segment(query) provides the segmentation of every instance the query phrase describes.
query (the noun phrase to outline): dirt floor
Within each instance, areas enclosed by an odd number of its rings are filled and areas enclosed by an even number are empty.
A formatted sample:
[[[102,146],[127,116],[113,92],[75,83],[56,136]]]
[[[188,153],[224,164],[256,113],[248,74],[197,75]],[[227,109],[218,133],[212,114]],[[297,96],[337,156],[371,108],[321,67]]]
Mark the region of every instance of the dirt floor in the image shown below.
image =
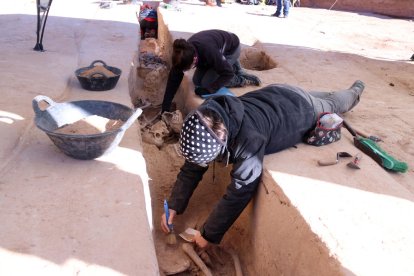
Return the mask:
[[[280,82],[297,85],[309,90],[330,91],[349,87],[357,79],[363,80],[366,86],[361,102],[353,111],[344,116],[356,130],[380,137],[383,141],[378,144],[388,153],[397,159],[408,163],[409,169],[405,174],[389,172],[389,175],[409,193],[414,193],[414,147],[411,138],[414,134],[414,64],[410,59],[414,52],[414,32],[412,20],[395,19],[372,14],[300,8],[293,8],[289,20],[273,18],[271,29],[267,28],[254,29],[254,26],[269,23],[269,15],[274,12],[274,7],[264,6],[248,6],[234,4],[225,6],[221,11],[216,8],[202,7],[205,14],[218,12],[232,18],[241,17],[256,20],[258,24],[238,24],[234,20],[223,28],[234,32],[239,35],[243,44],[241,59],[243,66],[258,75],[263,80],[263,85]],[[147,127],[143,132],[144,152],[152,185],[154,220],[156,227],[162,211],[162,200],[168,196],[182,162],[174,145],[176,138],[169,126],[160,120],[155,125]],[[216,185],[211,185],[213,177],[210,169],[210,174],[206,176],[192,199],[185,215],[177,221],[176,229],[182,231],[188,227],[197,228],[203,223],[213,204],[223,195],[227,179],[227,170],[219,170],[220,180]],[[165,244],[165,235],[156,231],[155,238],[161,271],[173,273],[182,270],[188,270],[183,275],[199,275],[200,271],[183,255],[178,255],[176,250],[169,251]],[[158,82],[155,84],[145,79],[146,74],[141,71],[141,76],[144,80],[143,90],[138,92],[138,98],[147,98],[156,106],[162,100],[163,85]],[[194,19],[194,15],[200,14],[201,10],[190,11],[183,0],[177,14],[168,15],[169,28],[174,38],[187,37],[192,33],[184,33],[170,21],[177,15]],[[224,265],[216,259],[211,269],[217,275],[228,275],[229,271],[234,274],[233,264],[228,254],[232,242],[230,237],[219,247],[229,261]],[[147,40],[140,45],[142,51],[153,52],[161,56],[168,62],[168,55],[162,49],[166,47],[165,41]],[[162,67],[154,79],[165,80],[167,69]],[[159,107],[146,112],[148,119],[155,118]],[[251,91],[251,87],[232,90],[238,95]],[[243,236],[243,229],[233,229],[232,234]],[[210,28],[220,28],[211,21]],[[249,252],[238,252],[243,255]],[[202,101],[194,99],[198,104]]]
[[[239,35],[243,46],[241,61],[248,70],[260,76],[264,85],[275,83],[289,83],[310,90],[331,91],[349,87],[357,78],[367,84],[360,104],[345,116],[354,128],[383,138],[379,144],[384,150],[397,159],[408,163],[410,169],[405,173],[387,172],[387,179],[378,177],[373,180],[367,177],[378,171],[378,166],[363,166],[361,177],[366,183],[366,187],[378,185],[398,186],[411,199],[414,193],[414,147],[412,139],[414,132],[414,61],[410,59],[414,54],[414,23],[412,19],[399,19],[370,13],[333,11],[325,9],[293,8],[288,19],[270,17],[276,11],[274,6],[252,6],[236,4],[224,4],[222,8],[204,6],[201,1],[182,1],[178,6],[163,10],[163,15],[173,38],[186,37],[202,29],[217,28],[231,31]],[[146,129],[144,119],[156,118],[165,85],[171,39],[167,33],[162,33],[158,42],[148,41],[137,46],[142,49],[146,46],[167,61],[157,69],[138,71],[139,78],[132,80],[132,103],[139,105],[138,98],[148,98],[155,108],[147,110],[141,118],[143,149],[151,192],[155,243],[160,270],[164,274],[189,275],[201,275],[200,269],[180,250],[175,250],[184,243],[179,237],[177,247],[168,247],[165,242],[166,236],[160,232],[159,220],[163,210],[163,201],[169,194],[183,160],[178,155],[175,144],[177,131],[170,122],[160,121]],[[9,33],[18,35],[3,37],[4,56],[0,57],[4,77],[0,83],[9,93],[2,98],[2,110],[11,110],[24,95],[27,104],[39,92],[66,99],[70,91],[72,97],[82,98],[86,96],[78,86],[72,92],[70,86],[78,82],[56,73],[55,83],[40,76],[45,73],[34,66],[40,59],[38,55],[28,55],[34,40],[34,17],[17,19],[33,28],[25,28],[22,34],[19,25],[11,23],[16,17],[11,17],[8,23]],[[66,65],[72,76],[74,69],[89,62],[94,55],[108,57],[112,65],[119,62],[119,56],[125,57],[124,48],[108,51],[105,46],[95,48],[83,46],[82,39],[90,38],[85,45],[100,45],[102,38],[100,32],[108,31],[105,41],[111,45],[124,42],[129,34],[122,34],[123,24],[113,25],[111,12],[108,8],[104,24],[97,30],[84,27],[80,30],[76,29],[78,25],[62,11],[58,19],[67,23],[50,29],[45,43],[50,50],[45,65],[49,72]],[[223,194],[229,179],[229,168],[218,167],[208,172],[193,197],[185,214],[175,221],[175,227],[177,234],[188,227],[197,228],[201,226],[216,202]],[[94,240],[97,234],[90,229],[99,228],[104,237],[99,242],[100,248],[86,242],[83,249],[91,256],[88,263],[100,263],[97,257],[107,252],[104,262],[109,268],[115,255],[129,266],[136,247],[146,253],[150,237],[144,241],[120,232],[107,231],[115,220],[103,224],[75,228],[80,234],[90,231],[90,240]],[[5,180],[8,190],[3,187],[4,205],[14,206],[16,212],[27,214],[16,224],[4,213],[4,219],[10,223],[2,233],[2,246],[7,248],[8,241],[19,243],[33,235],[31,224],[27,222],[32,215],[31,209],[44,199],[26,195],[34,204],[20,208],[25,202],[19,193],[15,194],[15,184],[21,180],[12,169]],[[250,207],[241,215],[242,223],[236,223],[212,256],[211,270],[216,275],[235,275],[235,269],[230,251],[249,238],[248,226]],[[76,198],[84,198],[85,192],[68,183],[58,190],[63,202],[69,206],[69,214],[55,213],[62,222],[61,233],[67,234],[67,223],[86,221],[82,215],[89,208],[77,203]],[[27,144],[25,139],[34,126],[24,124],[25,128],[17,129],[4,128],[11,139],[0,151],[11,168],[19,152],[15,147]],[[60,160],[48,162],[50,171],[60,162],[75,166],[80,163],[59,156],[51,143],[36,130],[37,143],[48,149],[42,156],[49,161],[49,154]],[[35,232],[35,237],[54,246],[61,237],[52,223]],[[87,201],[95,203],[97,198],[103,201],[94,207],[98,215],[103,209],[116,218],[121,211],[109,205],[105,197],[99,197],[95,191],[88,193]],[[28,176],[38,162],[33,153],[36,147],[32,145],[27,154],[31,159],[17,168],[27,173],[21,175],[25,183],[36,183]],[[57,245],[46,258],[59,265],[72,256],[77,256],[74,252],[66,253]],[[54,178],[44,174],[37,181],[45,185],[71,181],[75,184],[79,179],[58,175]],[[249,269],[249,248],[237,251],[245,275],[254,275]],[[292,264],[275,263],[271,257],[264,271],[277,271],[281,275],[289,274],[283,268]],[[298,168],[295,160],[286,159],[285,164],[307,174],[316,170],[308,165]],[[307,275],[321,263],[315,263],[301,270],[297,269],[292,275]],[[325,155],[328,151],[299,147],[304,154]],[[114,242],[114,236],[122,238],[117,251],[109,251],[105,247]],[[119,191],[119,179],[115,179],[113,189],[106,193],[111,200],[114,191]],[[68,60],[60,59],[65,51],[79,57]],[[232,90],[235,94],[240,95],[253,89],[249,87]],[[25,105],[24,117],[31,118],[33,110]],[[90,167],[84,166],[78,175],[90,175]],[[61,210],[53,205],[44,205],[45,215],[50,209]],[[29,250],[12,249],[11,253],[20,252],[36,255]],[[21,225],[23,234],[10,237],[10,232],[16,232]],[[290,221],[308,231],[303,221]],[[123,217],[122,225],[131,225],[130,217]],[[134,186],[136,181],[133,177],[122,179]],[[351,143],[349,133],[339,143]],[[180,100],[182,95],[176,95],[177,108],[181,109]],[[5,56],[15,57],[17,51],[20,64]],[[9,124],[10,118],[0,117],[4,125]],[[123,190],[130,198],[136,198],[136,194]],[[201,99],[193,96],[192,103],[199,104]],[[146,220],[133,222],[138,226],[146,224]],[[134,217],[136,208],[133,204],[129,210]],[[273,221],[267,221],[264,227],[271,228]],[[32,89],[30,83],[43,80]],[[135,270],[120,270],[123,275]],[[27,77],[22,85],[21,72]],[[19,1],[34,4],[35,0]],[[64,45],[76,45],[68,50]],[[82,210],[75,213],[74,205]],[[118,91],[128,89],[125,84]],[[285,214],[281,219],[292,219]],[[29,240],[24,246],[32,246]],[[78,13],[82,18],[82,9]]]

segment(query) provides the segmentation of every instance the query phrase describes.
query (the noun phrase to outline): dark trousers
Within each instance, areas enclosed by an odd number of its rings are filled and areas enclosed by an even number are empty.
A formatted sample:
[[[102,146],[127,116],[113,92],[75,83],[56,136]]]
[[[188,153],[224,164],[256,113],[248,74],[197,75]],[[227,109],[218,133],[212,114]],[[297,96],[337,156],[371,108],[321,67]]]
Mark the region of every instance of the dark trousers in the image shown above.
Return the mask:
[[[232,80],[225,86],[228,87],[238,87],[242,86],[244,79],[240,77],[237,73],[242,70],[241,68],[239,60],[241,49],[240,45],[233,53],[224,57],[228,63],[232,66],[235,71],[235,74]],[[195,86],[207,87],[219,77],[218,73],[212,68],[207,69],[203,69],[197,68],[194,73],[193,78],[193,82]]]

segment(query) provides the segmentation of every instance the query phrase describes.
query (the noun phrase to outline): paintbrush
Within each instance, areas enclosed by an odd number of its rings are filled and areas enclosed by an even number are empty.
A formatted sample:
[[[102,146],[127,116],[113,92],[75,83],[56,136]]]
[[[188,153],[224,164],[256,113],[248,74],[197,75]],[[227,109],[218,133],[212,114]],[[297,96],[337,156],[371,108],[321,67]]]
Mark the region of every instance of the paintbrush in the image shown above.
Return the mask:
[[[168,204],[166,198],[164,201],[164,209],[166,217],[166,222],[168,227],[170,231],[167,236],[167,244],[170,245],[175,245],[177,242],[176,236],[174,231],[173,224],[169,224],[169,216],[170,216]]]

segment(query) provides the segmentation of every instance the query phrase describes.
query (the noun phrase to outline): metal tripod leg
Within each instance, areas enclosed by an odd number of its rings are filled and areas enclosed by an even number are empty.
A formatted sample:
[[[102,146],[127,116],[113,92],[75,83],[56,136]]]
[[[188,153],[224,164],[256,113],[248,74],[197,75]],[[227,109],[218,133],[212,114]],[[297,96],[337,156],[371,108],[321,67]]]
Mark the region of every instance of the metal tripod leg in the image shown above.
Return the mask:
[[[48,2],[45,2],[45,0],[38,0],[36,1],[37,7],[37,32],[36,30],[37,37],[36,44],[34,48],[32,48],[36,51],[44,51],[44,49],[42,43],[45,27],[49,11],[53,0],[48,0]]]

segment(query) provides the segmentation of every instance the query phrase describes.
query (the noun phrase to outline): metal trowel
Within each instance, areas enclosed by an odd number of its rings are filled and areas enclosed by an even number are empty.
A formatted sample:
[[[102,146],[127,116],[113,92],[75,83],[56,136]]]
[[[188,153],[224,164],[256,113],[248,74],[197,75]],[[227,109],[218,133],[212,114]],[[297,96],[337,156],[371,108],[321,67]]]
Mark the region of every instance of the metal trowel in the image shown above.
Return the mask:
[[[346,152],[338,152],[336,156],[336,160],[328,161],[318,160],[318,165],[323,166],[328,166],[337,164],[339,162],[340,158],[347,157],[352,157],[352,155]]]

